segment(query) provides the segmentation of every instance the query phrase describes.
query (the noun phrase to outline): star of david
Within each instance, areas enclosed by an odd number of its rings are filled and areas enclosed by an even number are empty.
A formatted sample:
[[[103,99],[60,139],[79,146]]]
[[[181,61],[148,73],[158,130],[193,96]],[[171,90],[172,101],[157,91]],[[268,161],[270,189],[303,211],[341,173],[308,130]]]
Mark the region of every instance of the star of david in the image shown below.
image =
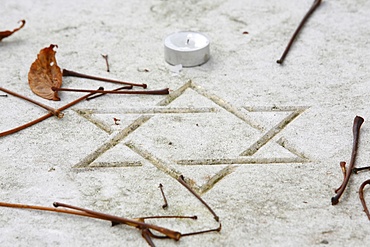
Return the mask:
[[[131,167],[140,166],[147,160],[161,171],[177,179],[182,173],[192,181],[192,187],[201,194],[212,188],[215,183],[234,171],[234,165],[286,163],[302,163],[310,161],[296,149],[290,146],[288,141],[283,137],[279,137],[280,132],[291,122],[307,109],[307,107],[292,106],[288,107],[249,107],[237,108],[193,82],[191,80],[160,101],[155,107],[143,108],[104,109],[104,111],[84,109],[77,110],[77,113],[90,121],[103,130],[110,134],[111,138],[90,154],[77,163],[73,168],[84,168]],[[122,115],[120,125],[112,124],[112,118],[118,114]],[[205,182],[200,186],[196,181],[196,176],[203,173]]]

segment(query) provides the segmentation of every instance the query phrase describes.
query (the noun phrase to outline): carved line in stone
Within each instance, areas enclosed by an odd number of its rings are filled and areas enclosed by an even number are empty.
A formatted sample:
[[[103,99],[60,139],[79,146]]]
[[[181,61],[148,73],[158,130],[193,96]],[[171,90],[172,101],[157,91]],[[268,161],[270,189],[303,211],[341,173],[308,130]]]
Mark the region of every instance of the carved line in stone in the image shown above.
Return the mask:
[[[95,162],[89,165],[90,168],[110,168],[127,167],[136,167],[144,165],[139,161],[123,161],[121,162]]]
[[[139,145],[135,145],[132,141],[124,144],[136,153],[143,157],[143,158],[147,160],[157,167],[157,168],[163,172],[168,174],[174,178],[176,179],[182,174],[175,169],[167,162],[156,157],[147,151],[139,147]]]
[[[249,164],[272,164],[277,163],[275,164],[282,163],[304,163],[308,162],[308,160],[300,157],[282,158],[264,158],[242,157],[236,157],[238,158],[208,159],[196,159],[182,160],[178,160],[175,162],[179,165],[191,166],[198,165],[215,165],[236,164],[242,164],[240,165]]]
[[[307,106],[244,106],[245,109],[250,112],[283,112],[296,111],[300,111],[302,112],[310,107]]]
[[[246,150],[239,155],[244,156],[251,156],[254,154],[262,147],[280,132],[290,123],[297,117],[305,110],[308,108],[304,107],[297,107],[290,115],[285,118],[272,128]]]
[[[208,92],[200,86],[193,83],[192,82],[191,87],[191,88],[200,94],[207,98],[211,100],[218,105],[237,117],[245,122],[255,129],[262,131],[265,129],[257,123],[250,117],[229,103],[217,96]]]
[[[98,119],[94,118],[92,114],[95,113],[93,110],[88,110],[89,109],[85,110],[74,110],[77,114],[81,116],[94,124],[99,128],[108,133],[111,134],[113,133],[113,129],[108,125],[105,124]]]
[[[216,108],[212,107],[206,107],[196,108],[192,107],[186,108],[175,107],[157,108],[125,108],[121,109],[114,107],[116,108],[94,109],[90,109],[78,110],[78,113],[84,114],[82,116],[94,114],[172,114],[176,113],[185,114],[192,113],[190,114],[203,113],[210,113],[219,112],[220,110]]]
[[[177,98],[183,94],[185,90],[190,88],[192,89],[199,94],[209,99],[222,108],[226,110],[259,131],[263,131],[264,129],[262,126],[257,123],[250,117],[246,115],[241,111],[229,103],[225,101],[221,98],[217,96],[206,91],[205,89],[189,80],[188,82],[178,89],[173,92],[169,95],[163,100],[158,103],[159,106],[166,106],[168,105]]]
[[[87,156],[73,167],[76,168],[83,168],[87,167],[102,154],[118,144],[119,142],[125,138],[131,133],[134,131],[151,118],[151,116],[141,116],[138,118],[132,123],[127,127],[122,130],[116,135],[113,138],[106,142],[96,150],[92,153]]]
[[[128,147],[141,156],[147,160],[155,166],[161,171],[169,175],[175,179],[178,179],[182,174],[174,168],[172,166],[170,163],[160,159],[149,152],[143,149],[136,145],[132,142],[125,143],[127,147]],[[201,187],[194,182],[195,181],[190,181],[188,184],[200,195],[205,193],[211,189],[216,183],[229,174],[233,172],[234,168],[233,166],[229,165],[217,173],[212,177],[203,185]]]
[[[199,188],[199,189],[200,194],[203,194],[212,189],[215,184],[225,177],[233,172],[236,168],[235,166],[229,165],[228,165],[213,176],[204,184]]]
[[[182,86],[176,90],[172,92],[165,98],[158,103],[157,106],[167,106],[173,101],[184,93],[185,90],[189,88],[192,83],[192,81],[190,80]]]
[[[282,137],[275,142],[278,144],[289,151],[290,152],[294,154],[304,160],[308,161],[310,159],[307,157],[302,153],[297,150],[291,145],[290,144],[286,138]]]

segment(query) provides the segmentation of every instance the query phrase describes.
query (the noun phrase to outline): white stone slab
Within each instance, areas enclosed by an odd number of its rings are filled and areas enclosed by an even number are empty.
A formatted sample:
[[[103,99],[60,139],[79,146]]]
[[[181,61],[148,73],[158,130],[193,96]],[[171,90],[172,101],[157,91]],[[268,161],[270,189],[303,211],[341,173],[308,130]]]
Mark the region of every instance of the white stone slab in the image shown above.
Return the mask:
[[[308,21],[293,45],[283,65],[276,64],[294,31],[313,1],[242,1],[230,0],[162,1],[156,0],[134,1],[49,1],[3,0],[0,9],[0,31],[16,28],[18,20],[25,19],[27,23],[23,29],[0,42],[0,86],[57,108],[79,97],[80,93],[61,93],[61,102],[49,102],[32,94],[27,81],[28,70],[42,47],[58,44],[57,60],[60,67],[85,73],[147,84],[149,89],[171,88],[171,95],[110,95],[76,105],[66,111],[63,119],[51,118],[18,133],[0,138],[0,201],[14,203],[48,206],[57,201],[129,218],[156,215],[198,215],[198,221],[176,220],[162,220],[153,222],[184,233],[218,227],[209,211],[175,180],[182,173],[221,218],[222,232],[185,237],[178,241],[154,239],[157,246],[368,246],[370,225],[358,197],[358,187],[370,176],[366,172],[353,176],[338,205],[332,206],[330,200],[343,178],[339,161],[349,162],[352,148],[352,125],[355,115],[361,115],[365,120],[361,132],[357,162],[357,167],[369,165],[370,140],[369,75],[368,61],[370,54],[369,1],[323,1]],[[110,222],[51,213],[0,207],[0,246],[147,246],[139,230],[125,226],[110,227]],[[204,32],[212,40],[210,60],[202,66],[182,69],[175,75],[163,59],[163,40],[168,34],[183,30]],[[14,97],[0,97],[0,133],[43,115],[46,111]],[[63,79],[64,87],[97,89],[100,85],[112,90],[116,85],[72,77]],[[166,211],[162,209],[163,202],[158,186],[162,183],[170,205]],[[111,72],[107,73],[102,53],[108,54]],[[112,118],[120,118],[119,126]],[[365,199],[370,199],[366,188]]]

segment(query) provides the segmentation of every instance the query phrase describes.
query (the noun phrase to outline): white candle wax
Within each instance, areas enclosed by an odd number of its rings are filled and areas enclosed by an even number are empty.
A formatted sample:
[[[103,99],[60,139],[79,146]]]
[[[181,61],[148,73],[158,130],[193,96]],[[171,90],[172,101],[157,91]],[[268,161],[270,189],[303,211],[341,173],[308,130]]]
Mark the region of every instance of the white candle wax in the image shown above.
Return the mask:
[[[166,38],[164,42],[165,52],[165,60],[170,64],[175,65],[182,64],[183,67],[188,67],[197,66],[202,64],[208,61],[210,57],[210,42],[208,38],[204,35],[198,32],[184,31],[171,34]]]

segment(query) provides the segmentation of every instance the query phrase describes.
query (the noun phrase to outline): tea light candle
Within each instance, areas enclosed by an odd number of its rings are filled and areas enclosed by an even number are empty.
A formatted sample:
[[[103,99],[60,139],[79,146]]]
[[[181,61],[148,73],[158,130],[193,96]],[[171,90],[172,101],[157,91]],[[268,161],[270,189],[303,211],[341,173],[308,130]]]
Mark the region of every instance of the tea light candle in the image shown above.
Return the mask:
[[[185,31],[174,33],[165,38],[164,45],[165,61],[172,65],[176,65],[180,64],[184,67],[190,67],[197,66],[203,64],[209,60],[210,56],[210,41],[204,34],[197,32]]]

